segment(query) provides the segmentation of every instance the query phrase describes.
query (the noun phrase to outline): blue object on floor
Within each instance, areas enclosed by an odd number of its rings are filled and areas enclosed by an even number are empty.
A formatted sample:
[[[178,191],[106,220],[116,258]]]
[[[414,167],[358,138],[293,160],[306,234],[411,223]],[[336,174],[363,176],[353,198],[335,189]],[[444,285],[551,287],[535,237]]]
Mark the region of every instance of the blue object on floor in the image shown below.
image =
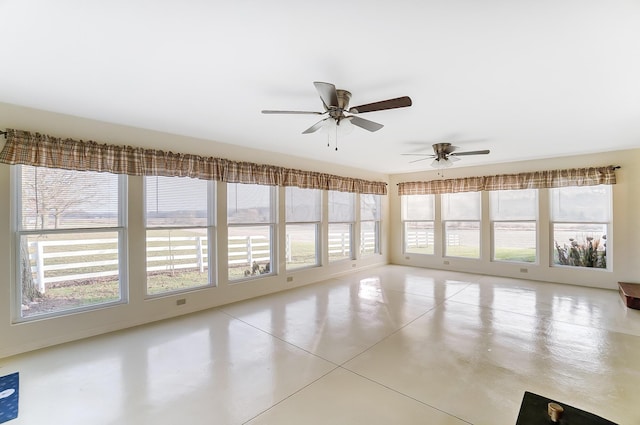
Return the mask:
[[[3,423],[13,419],[17,418],[18,414],[19,396],[19,372],[0,377],[0,423]]]

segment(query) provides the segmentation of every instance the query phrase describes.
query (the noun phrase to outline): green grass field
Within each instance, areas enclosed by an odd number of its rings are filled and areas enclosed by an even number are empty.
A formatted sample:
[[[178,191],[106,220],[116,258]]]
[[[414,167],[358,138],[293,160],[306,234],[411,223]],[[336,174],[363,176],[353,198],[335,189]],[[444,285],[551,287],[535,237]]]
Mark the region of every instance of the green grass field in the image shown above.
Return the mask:
[[[525,262],[534,263],[536,260],[536,252],[535,248],[503,248],[499,249],[496,249],[494,259],[496,261],[502,261]],[[446,256],[452,257],[471,258],[479,258],[479,247],[457,246],[447,246]],[[427,247],[413,248],[406,253],[413,254],[434,255],[434,247],[431,245]]]

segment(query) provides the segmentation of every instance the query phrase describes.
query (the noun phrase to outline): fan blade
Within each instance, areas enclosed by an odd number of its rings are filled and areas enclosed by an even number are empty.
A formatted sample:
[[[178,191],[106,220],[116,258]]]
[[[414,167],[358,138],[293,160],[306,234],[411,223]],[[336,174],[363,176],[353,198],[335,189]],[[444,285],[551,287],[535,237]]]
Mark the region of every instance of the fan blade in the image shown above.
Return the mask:
[[[432,154],[416,153],[401,153],[401,155],[408,156],[421,156],[432,157],[432,158],[436,156]]]
[[[375,111],[407,107],[412,105],[412,100],[407,96],[402,97],[366,104],[357,106],[350,108],[348,112],[353,113],[363,113]]]
[[[459,156],[474,155],[489,154],[490,152],[490,150],[479,150],[477,151],[457,152],[451,153],[450,156]]]
[[[422,161],[429,159],[430,159],[429,157],[425,157],[425,158],[416,159],[416,160],[409,161],[409,163],[414,163]]]
[[[362,128],[371,132],[374,132],[383,128],[383,125],[375,122],[360,118],[361,117],[351,116],[349,118],[352,124]]]
[[[325,123],[328,119],[333,119],[329,117],[326,118],[316,123],[312,126],[303,132],[302,134],[309,134],[315,132],[321,128],[322,128]]]
[[[261,112],[264,114],[307,114],[322,115],[323,113],[324,112],[304,111],[296,111],[276,110],[262,110]]]
[[[329,110],[329,107],[337,107],[338,105],[337,93],[336,90],[335,85],[329,83],[321,82],[314,82],[314,85],[324,105],[325,109]]]

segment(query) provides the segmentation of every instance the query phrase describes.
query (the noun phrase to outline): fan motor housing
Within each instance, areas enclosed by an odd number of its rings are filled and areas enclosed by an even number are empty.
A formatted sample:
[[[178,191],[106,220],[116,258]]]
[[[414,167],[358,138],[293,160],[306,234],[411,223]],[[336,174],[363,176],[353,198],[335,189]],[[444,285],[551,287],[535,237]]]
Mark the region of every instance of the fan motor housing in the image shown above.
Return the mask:
[[[338,107],[334,109],[332,107],[329,111],[329,115],[333,118],[337,119],[342,117],[344,112],[349,108],[349,102],[351,99],[351,92],[344,90],[336,89],[336,96],[338,99]]]

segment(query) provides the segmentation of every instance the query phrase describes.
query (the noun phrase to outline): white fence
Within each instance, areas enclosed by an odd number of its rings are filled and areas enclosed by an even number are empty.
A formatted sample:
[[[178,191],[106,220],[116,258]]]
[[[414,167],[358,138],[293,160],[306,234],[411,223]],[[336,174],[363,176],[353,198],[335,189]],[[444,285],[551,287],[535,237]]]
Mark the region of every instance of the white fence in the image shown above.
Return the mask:
[[[47,284],[68,281],[92,279],[118,275],[118,240],[114,238],[102,239],[39,241],[31,242],[29,246],[32,273],[40,292],[44,294]],[[203,273],[208,266],[208,257],[207,253],[208,239],[207,236],[147,237],[147,272],[164,271],[172,271],[184,269],[196,269]],[[269,241],[265,236],[229,236],[228,263],[230,267],[250,266],[255,262],[271,261],[271,249]],[[329,234],[329,253],[336,255],[349,255],[351,248],[349,233]],[[375,250],[375,233],[361,235],[361,251],[368,252]],[[287,234],[285,251],[288,259],[291,259],[290,239]],[[88,257],[101,257],[105,259],[86,261]],[[74,250],[74,246],[83,248]]]
[[[350,255],[351,249],[350,233],[330,233],[328,236],[328,249],[329,255],[342,256]],[[362,232],[360,240],[360,252],[371,253],[376,251],[376,236],[375,232]],[[288,233],[286,236],[285,255],[288,262],[292,262],[291,239]]]
[[[208,238],[206,236],[186,237],[151,237],[147,238],[147,272],[154,271],[172,271],[182,269],[191,269],[196,268],[202,273],[208,265],[208,260],[206,252]],[[170,245],[149,246],[149,242],[170,242]],[[153,252],[169,253],[168,254],[152,256]],[[148,266],[152,263],[161,263],[160,265],[154,266]],[[184,261],[194,261],[192,262],[184,263]]]
[[[422,248],[434,245],[434,236],[433,232],[425,231],[413,231],[405,233],[405,240],[406,248]],[[460,246],[460,236],[457,234],[447,234],[447,238],[446,242],[447,246]]]
[[[263,236],[235,236],[233,237],[229,237],[228,263],[230,266],[235,265],[252,265],[255,260],[255,262],[266,261],[270,261],[270,244],[267,238]]]
[[[405,243],[407,248],[418,248],[432,246],[434,243],[434,236],[433,232],[421,231],[413,231],[411,232],[406,232],[405,237]]]
[[[93,279],[118,275],[117,238],[105,239],[62,240],[52,241],[37,241],[30,243],[29,248],[32,274],[40,292],[44,294],[47,284],[67,281]],[[147,272],[162,271],[173,271],[183,269],[196,269],[203,272],[208,265],[207,244],[207,236],[182,237],[147,237]],[[229,266],[239,266],[250,265],[255,261],[270,261],[269,243],[264,236],[239,236],[229,238]],[[81,261],[89,257],[99,257],[106,258],[101,260]],[[74,246],[83,246],[83,249],[72,250]],[[85,249],[88,245],[92,249]]]
[[[335,255],[336,256],[346,256],[351,254],[351,246],[350,233],[330,233],[328,240],[328,250],[329,256]]]
[[[73,261],[77,261],[89,256],[118,256],[117,239],[92,239],[90,240],[69,240],[47,241],[36,241],[29,244],[29,250],[32,267],[32,272],[35,277],[36,284],[40,292],[44,294],[46,284],[64,281],[95,278],[114,275],[118,275],[118,259],[114,259],[98,261],[84,262],[57,262],[57,258],[69,258]],[[117,248],[90,249],[60,251],[55,248],[60,247],[70,247],[80,245],[94,245],[98,247],[102,245],[115,245]],[[53,276],[46,276],[49,271],[76,270],[76,273]],[[116,266],[112,269],[98,272],[77,272],[89,268]],[[54,248],[49,252],[47,248]]]
[[[330,233],[328,240],[328,251],[330,256],[333,254],[339,256],[345,256],[350,254],[351,250],[350,233]],[[376,232],[362,232],[360,239],[360,252],[371,253],[376,251]]]
[[[376,232],[362,232],[360,240],[360,252],[365,253],[372,253],[376,252]]]

